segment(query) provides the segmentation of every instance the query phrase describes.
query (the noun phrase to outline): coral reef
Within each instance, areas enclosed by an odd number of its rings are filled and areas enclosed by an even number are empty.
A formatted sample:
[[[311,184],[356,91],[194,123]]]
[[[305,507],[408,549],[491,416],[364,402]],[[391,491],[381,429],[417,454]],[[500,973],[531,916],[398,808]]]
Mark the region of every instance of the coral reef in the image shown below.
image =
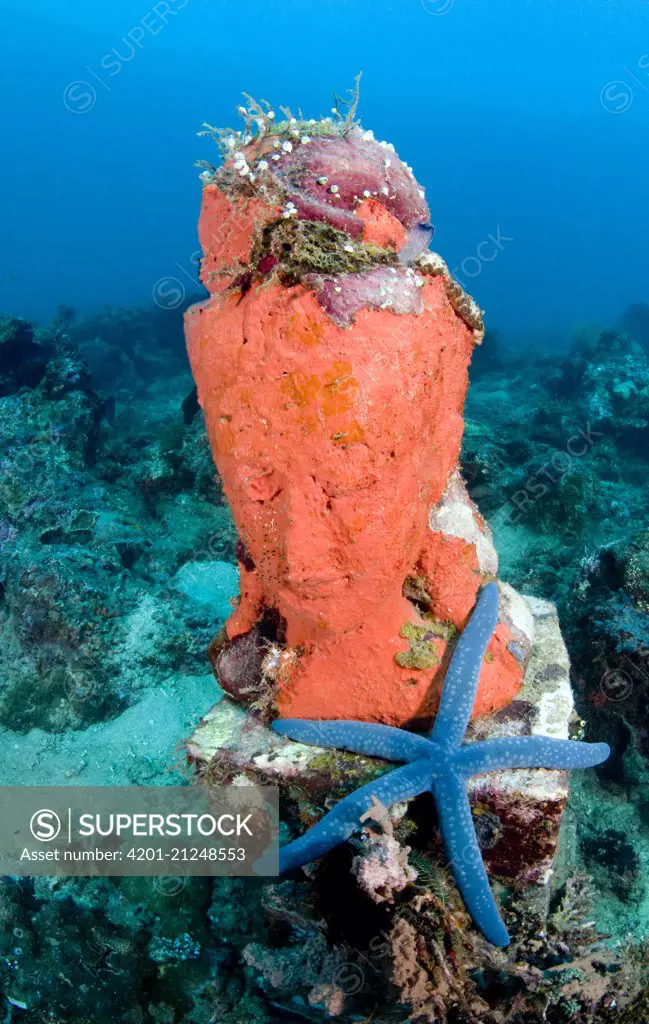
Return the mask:
[[[613,537],[631,540],[637,524],[645,521],[644,466],[649,387],[649,363],[643,350],[627,337],[610,331],[580,332],[568,353],[540,356],[525,364],[511,350],[500,366],[476,369],[468,397],[462,463],[470,494],[488,520],[501,554],[501,571],[512,584],[556,601],[564,618],[568,589],[580,565]],[[516,393],[516,406],[509,398]]]
[[[79,729],[119,714],[172,673],[204,674],[203,652],[214,627],[231,609],[221,604],[220,618],[176,586],[175,572],[202,550],[206,559],[233,559],[235,539],[225,508],[220,503],[202,424],[183,425],[178,406],[190,385],[186,372],[172,384],[168,399],[153,384],[142,409],[119,408],[110,421],[77,346],[58,326],[50,331],[49,358],[37,383],[19,387],[12,369],[2,377],[4,395],[0,400],[0,430],[3,436],[2,478],[0,482],[1,605],[0,632],[7,663],[0,689],[0,723],[15,732],[37,727],[51,733]]]
[[[622,330],[636,341],[644,350],[649,352],[649,304],[645,302],[632,303],[625,311],[621,319],[620,325]]]
[[[10,394],[24,386],[35,387],[42,379],[51,354],[50,338],[47,332],[35,331],[30,323],[22,319],[0,316],[0,374],[1,386],[0,395]]]
[[[501,550],[501,574],[517,585],[557,601],[573,661],[579,712],[588,722],[587,737],[610,743],[612,759],[594,773],[573,773],[568,808],[565,772],[498,772],[476,778],[468,788],[478,839],[513,939],[507,951],[493,949],[472,929],[444,862],[430,805],[394,806],[389,820],[370,818],[358,838],[322,864],[314,881],[220,879],[181,889],[148,887],[140,880],[6,880],[1,887],[0,981],[8,1020],[47,1024],[55,1020],[246,1024],[370,1020],[375,1024],[401,1023],[416,1012],[457,1023],[638,1024],[647,1018],[647,833],[646,648],[646,472],[636,427],[589,434],[580,387],[556,386],[576,361],[575,353],[522,361],[500,344],[498,365],[473,365],[462,465],[470,493],[490,519]],[[385,761],[286,742],[225,697],[214,709],[214,682],[205,672],[205,648],[226,611],[229,595],[216,585],[249,558],[238,540],[214,474],[202,416],[184,425],[181,406],[193,383],[171,356],[156,357],[158,315],[123,313],[127,339],[120,339],[119,310],[95,318],[110,325],[116,349],[142,349],[142,373],[127,403],[118,395],[112,420],[101,406],[110,393],[70,350],[70,317],[61,317],[47,331],[49,384],[19,385],[7,375],[0,407],[4,454],[0,538],[4,582],[0,607],[5,652],[4,782],[167,782],[181,741],[202,711],[208,712],[192,751],[213,781],[243,775],[280,784],[287,821],[283,841],[303,832],[344,795],[387,770]],[[523,686],[509,707],[472,723],[470,738],[542,734],[583,739],[584,727],[575,716],[566,654],[551,604],[532,600],[533,630],[510,588],[500,584],[515,645],[535,633]],[[470,545],[494,573],[494,551],[463,499],[457,477],[430,519],[436,532],[446,532],[451,565],[458,545]],[[259,631],[262,674],[283,676],[285,652],[270,621]],[[600,346],[601,384],[611,391],[622,377],[623,345]],[[90,355],[100,331],[77,322],[74,343]],[[457,631],[446,615],[424,624],[452,644]],[[405,585],[410,600],[427,599],[422,577],[410,574]],[[558,501],[553,491],[567,470],[581,481]],[[74,677],[47,674],[48,663],[74,668]],[[401,645],[407,651],[426,636],[416,632]],[[39,641],[24,647],[22,625]],[[165,351],[181,351],[178,335]],[[19,569],[33,584],[19,587]]]

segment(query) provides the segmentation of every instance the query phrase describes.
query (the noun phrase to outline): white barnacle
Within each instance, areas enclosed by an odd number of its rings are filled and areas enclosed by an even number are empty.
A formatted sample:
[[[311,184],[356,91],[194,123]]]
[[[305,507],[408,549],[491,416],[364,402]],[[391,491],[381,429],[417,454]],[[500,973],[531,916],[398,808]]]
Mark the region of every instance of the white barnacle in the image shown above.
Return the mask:
[[[234,136],[230,134],[225,140],[225,144],[228,149],[233,150],[236,145],[236,140]]]
[[[295,650],[289,648],[283,649],[277,644],[271,643],[263,660],[262,665],[262,673],[264,677],[277,681],[284,679],[290,674],[296,663],[298,656]]]
[[[361,139],[364,141],[374,141],[374,134],[372,130],[367,130],[362,133]]]
[[[267,119],[271,121],[275,120],[275,113],[273,110],[269,110],[266,115]]]
[[[212,177],[212,173],[208,170],[204,170],[199,176],[200,180],[204,181],[205,182],[210,181]]]
[[[340,294],[342,292],[342,288],[340,286],[336,286],[335,288],[334,286],[334,291],[336,294]]]
[[[257,165],[257,169],[260,171],[264,171],[268,169],[269,165],[267,161],[263,159],[258,161]]]
[[[380,191],[381,191],[381,193],[387,196],[388,194],[389,196],[389,190],[387,186],[383,186]]]
[[[339,192],[339,188],[337,184],[334,184],[330,185],[329,191],[334,194],[336,194]]]
[[[237,112],[241,115],[245,117],[248,113],[248,111],[246,107],[241,105],[237,107]]]
[[[280,159],[280,154],[273,154],[271,158],[274,161],[279,161]]]
[[[317,183],[321,185],[325,185],[327,184],[329,180],[327,176],[321,176],[317,178]]]
[[[355,250],[353,245],[349,244],[345,244],[343,247],[344,251],[349,253],[353,253]]]
[[[367,198],[371,197],[371,193],[369,190],[365,190],[363,191],[363,195],[366,199]]]
[[[310,142],[311,140],[309,136],[308,135],[305,135],[301,136],[300,141],[302,144],[306,144]]]
[[[291,142],[287,141],[283,142],[281,147],[283,151],[288,153],[292,152],[293,146]]]
[[[279,664],[281,652],[280,648],[272,643],[263,661],[263,665],[262,667],[265,674],[270,674],[276,670]]]
[[[295,117],[291,117],[289,121],[290,126],[291,125],[294,125],[298,123],[296,118]]]

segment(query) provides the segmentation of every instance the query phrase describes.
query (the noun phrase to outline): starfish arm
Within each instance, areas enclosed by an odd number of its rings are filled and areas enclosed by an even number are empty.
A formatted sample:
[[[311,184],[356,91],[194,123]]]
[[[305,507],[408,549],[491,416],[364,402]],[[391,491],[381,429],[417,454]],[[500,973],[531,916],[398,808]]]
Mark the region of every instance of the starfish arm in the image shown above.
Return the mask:
[[[510,940],[489,884],[476,835],[464,781],[451,772],[433,781],[433,791],[436,802],[441,832],[447,856],[457,885],[465,905],[476,925],[487,939],[496,946],[507,946]]]
[[[431,765],[423,760],[397,768],[378,779],[368,783],[343,799],[315,825],[301,837],[281,848],[279,852],[279,867],[280,873],[294,869],[319,858],[350,837],[360,826],[360,818],[372,805],[374,797],[386,806],[410,799],[429,789],[431,784]]]
[[[592,767],[606,760],[611,752],[606,743],[590,743],[558,739],[541,736],[520,737],[507,737],[466,744],[454,756],[454,768],[466,776],[501,770],[525,768],[570,769]]]
[[[481,589],[475,606],[466,627],[458,639],[444,680],[440,704],[431,735],[433,740],[443,745],[458,745],[462,740],[471,715],[484,655],[498,621],[499,597],[497,583],[489,583]]]
[[[297,741],[327,748],[337,748],[388,760],[410,762],[429,755],[431,750],[430,741],[425,737],[393,727],[363,722],[339,720],[327,721],[292,719],[280,719],[273,722],[272,727],[274,731]]]

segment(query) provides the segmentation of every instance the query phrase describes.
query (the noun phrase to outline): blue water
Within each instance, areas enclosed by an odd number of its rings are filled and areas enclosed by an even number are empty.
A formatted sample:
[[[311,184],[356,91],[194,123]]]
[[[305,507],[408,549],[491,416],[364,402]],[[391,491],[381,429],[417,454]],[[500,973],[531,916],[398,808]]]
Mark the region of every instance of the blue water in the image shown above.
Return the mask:
[[[172,0],[155,4],[125,0],[103,3],[3,0],[1,81],[4,113],[4,157],[0,164],[0,309],[45,321],[60,302],[85,310],[107,304],[148,303],[158,280],[175,276],[190,293],[196,278],[196,223],[200,191],[194,160],[215,157],[209,140],[195,137],[201,123],[233,124],[241,89],[316,117],[329,110],[333,88],[343,93],[363,70],[360,113],[364,124],[395,145],[426,187],[436,229],[435,247],[488,312],[488,324],[505,330],[515,344],[554,344],[581,322],[614,323],[629,302],[646,300],[648,275],[646,182],[649,153],[649,5],[645,0],[382,0],[249,0],[244,4],[214,0]]]

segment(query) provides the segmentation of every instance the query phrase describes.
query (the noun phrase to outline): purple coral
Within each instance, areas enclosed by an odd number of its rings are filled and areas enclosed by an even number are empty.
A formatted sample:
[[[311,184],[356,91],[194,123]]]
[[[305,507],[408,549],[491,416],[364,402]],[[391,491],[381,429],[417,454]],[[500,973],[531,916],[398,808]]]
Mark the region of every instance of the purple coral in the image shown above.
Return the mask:
[[[428,223],[430,214],[423,192],[410,170],[399,158],[390,144],[376,142],[371,133],[355,127],[346,137],[322,137],[309,140],[282,157],[272,172],[284,188],[302,218],[323,221],[356,237],[362,232],[363,223],[353,212],[363,200],[371,197],[379,202],[409,230],[421,223]]]
[[[406,237],[393,267],[385,270],[386,252],[376,259],[377,269],[367,271],[367,261],[352,273],[324,276],[302,274],[301,280],[315,291],[322,308],[340,326],[348,326],[358,308],[388,309],[396,313],[423,313],[422,297],[417,294],[415,278],[406,275],[405,270],[427,247],[434,233],[425,196],[410,167],[401,160],[390,143],[377,141],[371,131],[365,131],[354,118],[358,96],[357,91],[347,119],[334,122],[330,117],[318,122],[294,118],[286,109],[287,119],[278,124],[267,104],[258,104],[248,97],[249,106],[239,109],[246,119],[246,134],[231,133],[222,139],[226,158],[223,166],[217,173],[204,172],[204,178],[226,188],[239,188],[239,181],[246,182],[244,189],[282,207],[282,217],[327,224],[358,242],[364,235],[366,220],[357,212],[368,199],[383,207],[404,229]],[[264,274],[272,272],[277,264],[276,254],[263,253],[256,268]],[[399,245],[398,237],[381,245]],[[352,244],[341,247],[353,254]]]

